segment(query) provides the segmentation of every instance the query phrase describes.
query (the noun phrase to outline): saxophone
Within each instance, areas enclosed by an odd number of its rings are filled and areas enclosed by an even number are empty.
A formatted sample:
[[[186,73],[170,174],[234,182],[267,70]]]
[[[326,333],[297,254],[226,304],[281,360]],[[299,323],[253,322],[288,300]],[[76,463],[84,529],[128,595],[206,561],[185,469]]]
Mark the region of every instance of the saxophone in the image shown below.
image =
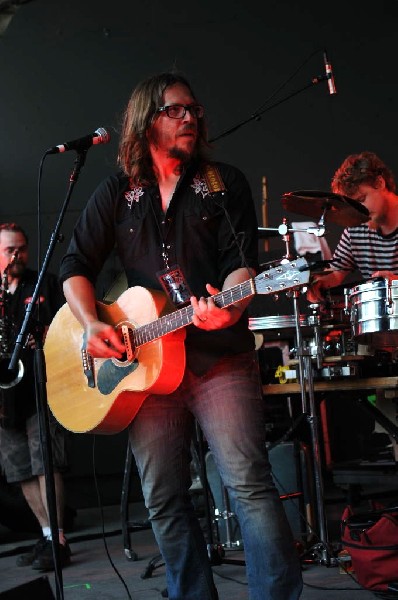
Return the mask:
[[[18,249],[13,254],[10,262],[4,270],[0,288],[0,388],[5,389],[10,388],[18,384],[21,380],[24,373],[24,367],[21,360],[18,361],[18,365],[16,369],[10,370],[9,366],[12,354],[11,351],[12,339],[14,332],[14,324],[8,313],[7,302],[8,304],[8,272],[10,267],[16,260],[18,256]]]

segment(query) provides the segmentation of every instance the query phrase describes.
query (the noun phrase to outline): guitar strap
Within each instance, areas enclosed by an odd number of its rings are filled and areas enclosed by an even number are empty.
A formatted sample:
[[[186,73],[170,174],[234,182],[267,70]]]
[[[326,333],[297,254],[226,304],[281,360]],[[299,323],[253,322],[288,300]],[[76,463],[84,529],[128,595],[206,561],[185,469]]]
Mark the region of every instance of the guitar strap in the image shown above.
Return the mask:
[[[219,192],[226,192],[227,190],[221,176],[218,168],[213,164],[208,163],[203,166],[202,170],[202,174],[204,178],[209,191],[211,194]]]

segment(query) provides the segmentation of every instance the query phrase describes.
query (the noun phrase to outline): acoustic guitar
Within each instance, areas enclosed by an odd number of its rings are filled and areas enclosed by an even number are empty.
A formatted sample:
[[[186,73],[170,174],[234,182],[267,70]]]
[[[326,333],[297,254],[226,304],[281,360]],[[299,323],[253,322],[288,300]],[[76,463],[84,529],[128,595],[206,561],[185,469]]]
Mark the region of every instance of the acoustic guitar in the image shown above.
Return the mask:
[[[108,304],[97,301],[98,318],[120,330],[126,349],[124,356],[120,359],[93,358],[87,353],[83,328],[71,312],[67,303],[60,308],[49,327],[44,346],[47,369],[47,394],[49,407],[59,423],[70,431],[108,434],[119,433],[131,423],[146,397],[151,394],[167,394],[173,392],[182,381],[185,368],[185,327],[192,322],[193,310],[191,305],[175,310],[163,292],[136,286],[124,291],[115,302]],[[217,307],[224,308],[256,294],[275,294],[303,286],[309,281],[310,271],[307,261],[302,257],[290,262],[287,261],[229,289],[220,292],[212,297]]]

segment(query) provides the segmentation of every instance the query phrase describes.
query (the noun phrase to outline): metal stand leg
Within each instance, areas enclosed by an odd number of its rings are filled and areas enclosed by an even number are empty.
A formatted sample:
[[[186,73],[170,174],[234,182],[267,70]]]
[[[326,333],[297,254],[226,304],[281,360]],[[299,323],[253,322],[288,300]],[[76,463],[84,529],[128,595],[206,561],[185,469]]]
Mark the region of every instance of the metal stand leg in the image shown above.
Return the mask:
[[[210,500],[211,494],[207,474],[204,446],[203,432],[196,421],[196,444],[200,474],[200,478],[202,486],[204,499],[205,514],[207,527],[207,534],[208,538],[207,543],[208,555],[212,564],[221,564],[222,547],[214,538],[214,523],[211,515]]]
[[[129,441],[128,441],[125,465],[121,498],[121,522],[125,555],[128,560],[132,560],[134,561],[138,559],[137,553],[131,548],[130,529],[132,527],[137,530],[147,529],[151,527],[149,521],[139,522],[129,521],[129,491],[131,483],[131,477],[133,457]]]
[[[245,565],[245,561],[241,560],[225,558],[225,554],[223,546],[216,537],[215,531],[217,528],[215,525],[215,520],[212,516],[212,509],[211,493],[207,475],[203,433],[196,421],[196,442],[193,446],[193,453],[196,460],[203,491],[207,536],[207,550],[210,561],[212,565],[230,564]],[[141,577],[142,578],[149,578],[155,569],[164,565],[161,554],[155,556],[150,560]]]
[[[299,373],[302,403],[302,410],[310,427],[311,444],[314,479],[316,499],[317,517],[319,529],[319,543],[312,547],[311,552],[316,553],[319,562],[327,566],[331,566],[337,563],[329,544],[324,505],[324,498],[322,472],[321,467],[320,444],[318,420],[315,405],[312,364],[311,357],[309,351],[303,347],[303,342],[301,333],[299,307],[298,306],[298,297],[299,291],[295,290],[293,294],[294,309],[299,365]],[[319,356],[321,351],[319,347]]]
[[[203,433],[198,423],[196,423],[196,434],[200,468],[200,475],[203,489],[208,533],[209,538],[207,546],[209,558],[212,565],[229,564],[246,565],[245,560],[229,559],[225,557],[224,548],[219,539],[215,542],[213,532],[214,524],[214,520],[211,515],[211,504],[210,499],[212,496],[210,489],[207,473],[204,445]],[[225,487],[221,483],[223,496],[225,500],[225,509],[223,518],[225,518],[227,537],[227,543],[223,546],[230,548],[236,547],[232,543],[230,525],[230,519],[232,515],[230,511],[229,499]],[[213,513],[215,513],[215,507],[213,507]]]
[[[45,475],[46,495],[50,525],[52,537],[52,544],[57,600],[64,600],[62,569],[60,555],[60,549],[56,503],[53,463],[53,457],[51,436],[49,418],[49,411],[47,402],[46,379],[46,370],[45,359],[42,342],[43,338],[43,326],[38,322],[33,332],[36,346],[34,352],[34,367],[35,383],[36,403],[39,423],[40,437],[40,443],[42,447],[43,461]]]

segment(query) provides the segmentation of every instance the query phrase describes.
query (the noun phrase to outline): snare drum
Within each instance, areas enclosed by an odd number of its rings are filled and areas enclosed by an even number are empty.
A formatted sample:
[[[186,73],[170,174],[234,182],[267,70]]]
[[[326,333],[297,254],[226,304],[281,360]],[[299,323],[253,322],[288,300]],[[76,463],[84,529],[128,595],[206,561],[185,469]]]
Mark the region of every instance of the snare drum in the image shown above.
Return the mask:
[[[347,303],[350,313],[350,320],[354,337],[362,344],[366,344],[376,349],[392,350],[398,347],[398,279],[392,281],[378,278],[352,288],[346,292],[348,299]]]
[[[259,331],[264,332],[264,339],[269,341],[274,340],[294,339],[295,335],[295,329],[296,323],[294,315],[269,315],[265,317],[255,317],[249,318],[249,329],[253,331]],[[300,315],[299,318],[300,327],[303,331],[304,335],[308,334],[310,330],[309,316],[305,315]]]

